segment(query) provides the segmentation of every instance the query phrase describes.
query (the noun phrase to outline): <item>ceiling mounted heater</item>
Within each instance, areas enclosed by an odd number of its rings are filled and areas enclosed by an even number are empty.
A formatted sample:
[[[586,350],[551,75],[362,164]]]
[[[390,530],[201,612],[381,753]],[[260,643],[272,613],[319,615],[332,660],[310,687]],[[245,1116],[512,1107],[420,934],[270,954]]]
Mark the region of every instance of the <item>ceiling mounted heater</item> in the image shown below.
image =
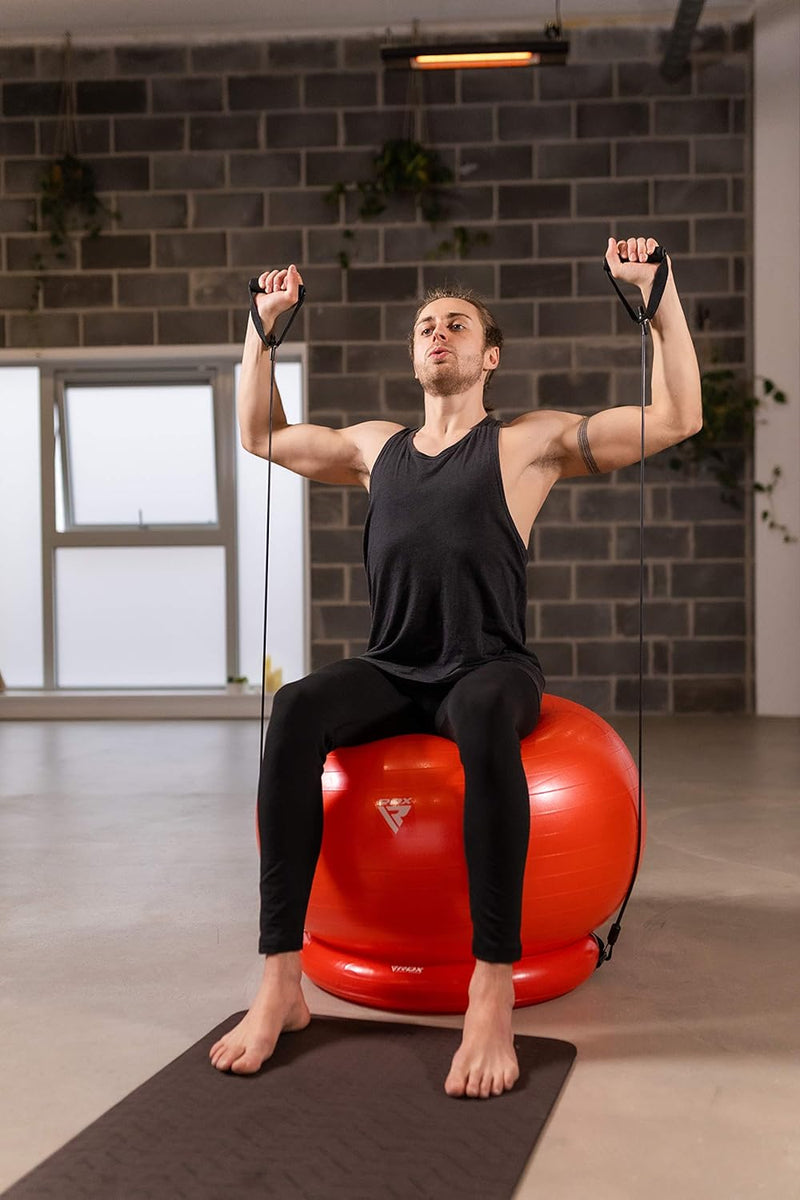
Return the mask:
[[[543,37],[503,43],[476,43],[389,45],[381,47],[381,57],[388,67],[410,68],[418,70],[527,67],[539,65],[563,65],[566,61],[570,43],[560,37],[560,28],[548,26]]]

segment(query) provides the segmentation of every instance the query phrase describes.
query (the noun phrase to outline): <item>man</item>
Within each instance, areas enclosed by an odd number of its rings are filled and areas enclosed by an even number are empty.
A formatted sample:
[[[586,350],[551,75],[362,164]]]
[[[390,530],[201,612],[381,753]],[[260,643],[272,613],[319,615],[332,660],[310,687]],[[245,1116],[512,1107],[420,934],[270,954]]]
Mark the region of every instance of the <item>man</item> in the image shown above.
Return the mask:
[[[322,835],[321,772],[329,749],[401,733],[425,731],[451,738],[458,746],[465,777],[464,846],[468,869],[475,963],[461,1043],[444,1085],[448,1095],[487,1098],[512,1088],[519,1074],[512,1035],[513,965],[521,956],[519,933],[523,876],[529,833],[529,802],[518,742],[536,726],[545,681],[538,659],[525,645],[525,570],[531,527],[552,486],[560,478],[612,471],[639,461],[642,412],[638,407],[617,407],[585,416],[550,410],[533,410],[506,424],[486,413],[483,389],[500,361],[502,336],[484,303],[459,291],[433,293],[417,311],[410,342],[414,373],[424,391],[425,423],[414,430],[380,419],[337,430],[305,424],[288,425],[279,400],[273,426],[272,461],[317,481],[365,486],[371,496],[363,539],[373,628],[365,654],[325,666],[275,693],[259,787],[261,850],[261,953],[266,955],[260,991],[243,1021],[210,1049],[215,1068],[252,1074],[270,1057],[281,1032],[302,1029],[311,1021],[299,982],[303,922]],[[645,454],[651,455],[694,435],[703,425],[699,368],[671,272],[653,328],[652,402],[645,413]],[[268,457],[269,357],[250,323],[245,342],[238,404],[242,445],[253,453]],[[614,277],[639,286],[646,306],[657,267],[645,262],[654,239],[609,240],[606,257]],[[258,306],[265,329],[296,302],[301,278],[294,265],[262,274]]]

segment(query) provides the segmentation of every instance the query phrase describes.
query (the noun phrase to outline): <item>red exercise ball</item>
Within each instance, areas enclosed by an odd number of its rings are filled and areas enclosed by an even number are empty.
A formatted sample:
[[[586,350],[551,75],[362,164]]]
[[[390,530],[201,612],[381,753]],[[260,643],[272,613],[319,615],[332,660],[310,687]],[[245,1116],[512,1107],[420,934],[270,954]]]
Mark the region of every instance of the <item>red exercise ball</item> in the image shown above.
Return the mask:
[[[330,751],[323,771],[324,829],[322,846],[307,914],[302,963],[306,975],[323,989],[358,1004],[407,1012],[464,1012],[474,963],[462,823],[464,775],[456,743],[435,735],[410,733]],[[513,967],[517,1007],[563,995],[588,978],[598,963],[598,943],[590,933],[618,910],[630,882],[637,851],[638,779],[635,763],[617,732],[594,712],[574,702],[545,693],[538,725],[521,743],[521,756],[530,792],[531,826],[523,894],[522,959]]]

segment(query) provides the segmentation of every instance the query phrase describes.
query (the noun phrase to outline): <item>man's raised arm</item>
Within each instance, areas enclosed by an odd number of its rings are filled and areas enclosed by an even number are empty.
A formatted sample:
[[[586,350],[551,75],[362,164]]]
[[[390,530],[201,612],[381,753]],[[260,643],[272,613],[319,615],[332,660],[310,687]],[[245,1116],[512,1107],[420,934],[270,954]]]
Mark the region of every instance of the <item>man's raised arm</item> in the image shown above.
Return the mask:
[[[237,399],[237,406],[241,443],[244,448],[254,453],[267,443],[269,431],[270,355],[257,333],[252,320],[248,320],[243,352]],[[259,276],[259,284],[266,289],[265,293],[257,293],[255,300],[266,335],[270,333],[278,317],[296,304],[302,279],[294,264],[285,269],[266,272]],[[274,390],[273,433],[288,424],[276,383]]]
[[[669,262],[669,275],[659,307],[651,323],[653,346],[651,402],[645,409],[645,456],[653,455],[698,433],[703,423],[700,373],[695,351]],[[561,477],[609,472],[640,461],[642,409],[638,406],[620,406],[585,415],[539,410],[519,418],[514,424],[530,421],[532,446],[537,459],[551,461]],[[645,261],[657,244],[654,239],[632,238],[618,243],[611,237],[606,255],[613,277],[638,285],[646,308],[657,267]]]

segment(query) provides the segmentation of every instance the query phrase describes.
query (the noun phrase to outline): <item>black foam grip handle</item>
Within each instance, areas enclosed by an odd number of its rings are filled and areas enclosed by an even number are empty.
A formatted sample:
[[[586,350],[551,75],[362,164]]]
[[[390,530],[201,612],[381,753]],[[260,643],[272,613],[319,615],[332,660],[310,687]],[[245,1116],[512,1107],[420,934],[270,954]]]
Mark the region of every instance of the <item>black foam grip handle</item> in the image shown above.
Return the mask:
[[[264,345],[270,347],[275,347],[281,344],[305,299],[306,289],[304,285],[300,284],[298,290],[298,299],[292,310],[289,318],[280,337],[276,339],[274,333],[267,337],[255,301],[255,295],[260,294],[266,294],[266,289],[259,285],[258,277],[252,277],[248,283],[251,316],[257,332]]]
[[[656,274],[647,310],[640,308],[638,313],[634,312],[618,285],[612,274],[607,258],[603,257],[603,267],[609,277],[611,283],[632,319],[640,324],[652,319],[658,308],[666,283],[668,275],[668,267],[667,252],[663,246],[656,246],[655,250],[647,256],[646,263],[651,264],[659,264],[659,269]]]
[[[258,277],[252,277],[247,284],[251,295],[260,294],[266,294],[266,289],[260,286],[258,282]],[[298,290],[298,303],[301,302],[305,295],[305,285],[301,284]]]
[[[661,263],[664,259],[666,254],[664,247],[658,245],[652,253],[648,255],[645,261],[649,264]],[[630,263],[630,260],[626,258],[621,262]]]

